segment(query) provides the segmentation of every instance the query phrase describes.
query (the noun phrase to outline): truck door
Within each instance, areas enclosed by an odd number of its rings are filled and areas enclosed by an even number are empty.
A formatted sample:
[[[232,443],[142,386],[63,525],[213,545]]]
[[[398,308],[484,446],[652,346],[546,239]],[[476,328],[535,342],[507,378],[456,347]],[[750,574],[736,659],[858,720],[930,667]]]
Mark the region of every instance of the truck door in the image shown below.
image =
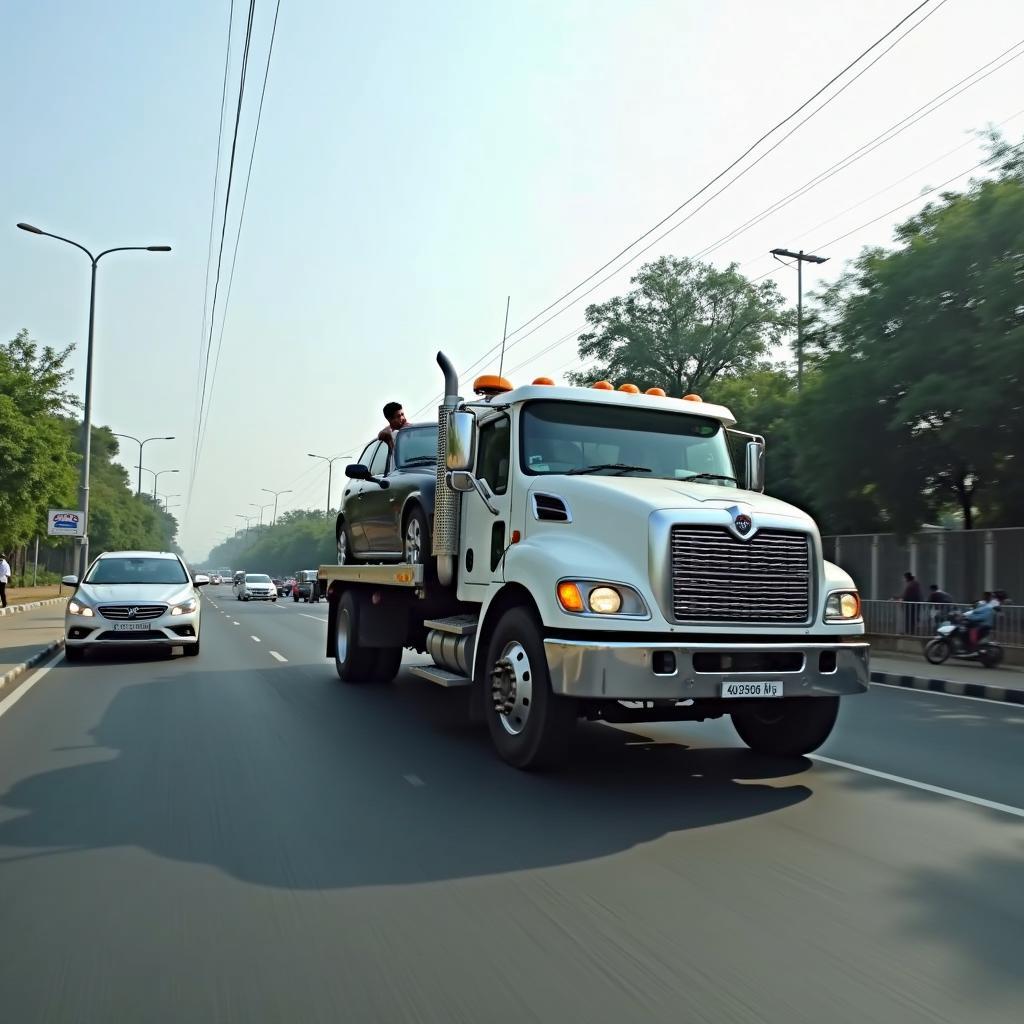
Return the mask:
[[[476,493],[465,493],[462,498],[463,521],[460,571],[459,578],[469,591],[487,586],[493,581],[503,579],[503,556],[510,541],[511,479],[511,422],[508,414],[500,413],[487,419],[479,428],[477,451],[476,475],[491,492],[491,504],[498,509],[498,515],[492,515]]]

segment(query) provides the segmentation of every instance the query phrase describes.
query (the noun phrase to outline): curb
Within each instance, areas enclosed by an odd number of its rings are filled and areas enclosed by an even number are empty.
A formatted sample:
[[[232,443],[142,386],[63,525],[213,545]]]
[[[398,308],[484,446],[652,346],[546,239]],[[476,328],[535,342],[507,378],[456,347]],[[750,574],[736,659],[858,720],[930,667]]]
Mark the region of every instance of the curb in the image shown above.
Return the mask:
[[[39,651],[25,662],[7,671],[0,679],[0,693],[31,669],[54,653],[64,650],[64,639],[60,638]]]
[[[5,608],[0,608],[0,616],[15,614],[34,609],[57,604],[68,601],[68,597],[58,597],[41,601],[15,605],[12,604]]]
[[[972,697],[1024,706],[1024,690],[980,683],[967,683],[956,681],[885,673],[872,671],[870,676],[871,682],[892,686],[922,691]]]

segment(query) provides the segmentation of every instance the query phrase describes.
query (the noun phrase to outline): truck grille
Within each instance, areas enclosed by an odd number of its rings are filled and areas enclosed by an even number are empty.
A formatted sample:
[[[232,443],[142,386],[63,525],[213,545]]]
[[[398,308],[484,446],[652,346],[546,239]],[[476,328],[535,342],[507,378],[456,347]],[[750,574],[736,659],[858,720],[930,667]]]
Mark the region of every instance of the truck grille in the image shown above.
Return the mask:
[[[749,540],[740,540],[726,529],[720,527],[672,526],[671,533],[672,602],[674,618],[681,622],[715,622],[804,623],[809,620],[810,596],[810,539],[807,534],[773,529],[760,530]]]
[[[129,620],[140,621],[156,619],[162,616],[166,610],[166,605],[101,605],[98,610],[105,618],[113,620]],[[131,614],[131,609],[135,610],[135,614]]]

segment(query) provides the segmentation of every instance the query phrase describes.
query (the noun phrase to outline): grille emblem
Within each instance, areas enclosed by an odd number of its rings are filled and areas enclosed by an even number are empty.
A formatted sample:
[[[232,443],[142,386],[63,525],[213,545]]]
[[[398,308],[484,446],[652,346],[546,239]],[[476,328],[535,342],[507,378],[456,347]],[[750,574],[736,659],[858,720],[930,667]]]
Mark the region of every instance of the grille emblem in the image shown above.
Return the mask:
[[[754,522],[746,506],[737,504],[726,509],[731,517],[730,530],[735,537],[745,541],[751,539],[755,532]]]
[[[752,527],[752,519],[747,514],[740,514],[734,518],[735,530],[742,536],[748,535]]]
[[[138,614],[138,607],[129,607],[127,610],[127,614],[129,618],[136,618]]]

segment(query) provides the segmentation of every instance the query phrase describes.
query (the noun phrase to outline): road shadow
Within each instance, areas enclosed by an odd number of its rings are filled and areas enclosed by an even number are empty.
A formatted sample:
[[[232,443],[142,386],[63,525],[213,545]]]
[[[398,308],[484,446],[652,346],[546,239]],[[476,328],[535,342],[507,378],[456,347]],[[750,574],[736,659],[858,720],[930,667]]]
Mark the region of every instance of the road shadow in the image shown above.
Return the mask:
[[[555,776],[517,773],[497,760],[484,730],[468,725],[451,695],[405,678],[393,687],[343,687],[325,671],[290,672],[285,668],[211,672],[190,659],[180,659],[163,678],[119,685],[90,734],[95,744],[78,765],[57,767],[16,781],[0,797],[0,806],[13,816],[0,823],[0,867],[4,861],[115,847],[139,847],[165,858],[211,865],[252,884],[302,890],[418,883],[540,868],[609,856],[674,832],[720,825],[782,810],[806,799],[812,790],[794,781],[811,765],[807,760],[762,758],[743,749],[694,749],[645,741],[636,734],[597,725],[580,726],[571,769]],[[77,686],[87,677],[77,667],[61,666],[53,674],[76,673],[64,681]],[[54,758],[63,760],[75,750],[73,740]]]

